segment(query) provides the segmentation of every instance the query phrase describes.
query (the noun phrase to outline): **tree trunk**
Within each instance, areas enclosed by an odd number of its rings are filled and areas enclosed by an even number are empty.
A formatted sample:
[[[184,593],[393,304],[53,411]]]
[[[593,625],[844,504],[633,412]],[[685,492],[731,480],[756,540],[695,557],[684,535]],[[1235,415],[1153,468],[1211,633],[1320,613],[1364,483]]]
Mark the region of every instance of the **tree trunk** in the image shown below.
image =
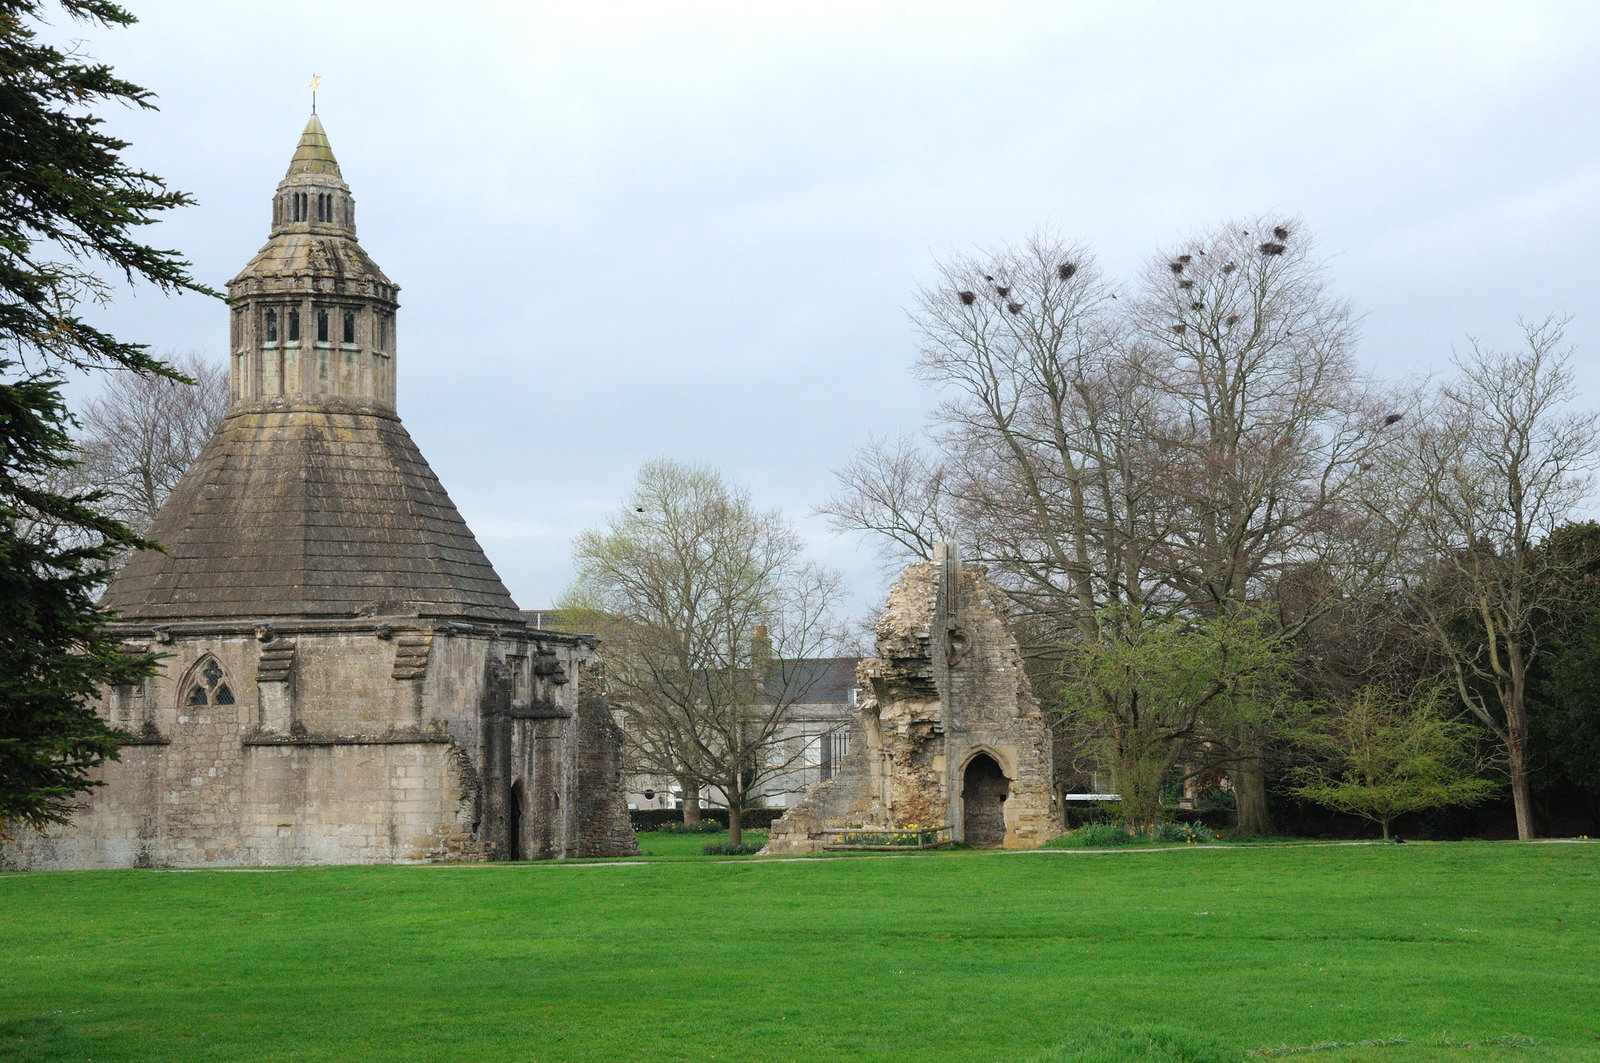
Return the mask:
[[[742,844],[742,812],[739,801],[729,801],[728,811],[729,821],[729,845],[736,846]]]
[[[1537,836],[1534,820],[1527,761],[1526,734],[1513,729],[1510,733],[1507,745],[1511,786],[1518,840],[1528,840]]]
[[[1257,750],[1249,750],[1240,764],[1230,772],[1236,799],[1238,828],[1241,833],[1254,836],[1265,836],[1273,833],[1273,826],[1268,808],[1264,768]]]
[[[1526,667],[1519,646],[1511,645],[1507,650],[1510,668],[1509,682],[1503,684],[1501,697],[1505,715],[1505,740],[1518,840],[1529,840],[1537,836],[1528,769],[1528,731],[1525,696],[1526,690]]]
[[[1391,820],[1386,819],[1380,820],[1383,841],[1387,841],[1391,840],[1390,825]]]
[[[699,801],[699,788],[684,782],[680,782],[683,795],[682,803],[683,823],[686,827],[698,824],[701,820]]]

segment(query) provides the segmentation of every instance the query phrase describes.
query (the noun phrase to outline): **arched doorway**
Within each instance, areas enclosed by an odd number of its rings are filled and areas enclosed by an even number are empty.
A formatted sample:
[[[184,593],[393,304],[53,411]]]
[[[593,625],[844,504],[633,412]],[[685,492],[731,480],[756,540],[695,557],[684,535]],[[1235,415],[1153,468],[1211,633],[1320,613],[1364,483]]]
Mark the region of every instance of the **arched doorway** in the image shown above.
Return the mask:
[[[975,847],[995,847],[1003,844],[1006,833],[1004,805],[1009,793],[1009,781],[994,758],[985,753],[978,753],[965,768],[962,795],[965,844]]]
[[[507,811],[507,858],[512,861],[522,860],[522,817],[524,798],[524,789],[520,781],[513,784],[511,788]]]

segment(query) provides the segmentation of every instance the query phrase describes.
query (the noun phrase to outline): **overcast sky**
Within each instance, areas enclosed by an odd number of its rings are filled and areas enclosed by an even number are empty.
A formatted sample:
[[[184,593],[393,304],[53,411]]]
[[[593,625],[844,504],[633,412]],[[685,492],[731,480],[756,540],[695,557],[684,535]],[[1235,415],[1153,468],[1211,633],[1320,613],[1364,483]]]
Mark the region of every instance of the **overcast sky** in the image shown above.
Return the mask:
[[[1198,228],[1267,211],[1303,217],[1330,266],[1330,286],[1363,316],[1361,359],[1381,374],[1437,371],[1468,335],[1510,345],[1518,317],[1570,312],[1587,400],[1599,395],[1600,3],[1100,3],[844,4],[249,2],[127,0],[142,24],[106,33],[62,21],[53,32],[160,94],[159,113],[116,115],[134,159],[200,200],[152,235],[188,255],[199,278],[220,288],[267,239],[270,200],[308,115],[310,75],[323,75],[318,110],[355,198],[361,243],[402,288],[398,356],[400,414],[522,607],[548,606],[571,579],[570,537],[621,506],[640,462],[656,455],[711,464],[799,522],[818,558],[844,570],[862,607],[884,586],[872,545],[834,536],[809,510],[833,489],[833,473],[869,435],[920,427],[930,400],[908,373],[916,351],[904,310],[941,255],[1018,240],[1042,224],[1093,244],[1108,272],[1131,280],[1144,260]],[[162,348],[226,355],[226,310],[214,301],[138,292],[106,312],[115,330]]]

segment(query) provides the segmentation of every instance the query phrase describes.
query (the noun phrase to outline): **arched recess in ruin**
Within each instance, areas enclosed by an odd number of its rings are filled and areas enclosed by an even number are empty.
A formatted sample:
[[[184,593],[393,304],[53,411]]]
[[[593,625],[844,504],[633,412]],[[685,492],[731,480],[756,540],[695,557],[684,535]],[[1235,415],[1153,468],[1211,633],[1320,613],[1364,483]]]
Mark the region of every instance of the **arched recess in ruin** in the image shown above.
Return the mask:
[[[1010,790],[1010,782],[993,753],[981,749],[971,756],[963,770],[962,779],[963,841],[972,847],[997,847],[1003,844],[1006,836],[1005,806]]]
[[[507,860],[518,861],[523,859],[523,841],[522,837],[523,807],[525,800],[525,790],[520,780],[512,784],[507,807]]]

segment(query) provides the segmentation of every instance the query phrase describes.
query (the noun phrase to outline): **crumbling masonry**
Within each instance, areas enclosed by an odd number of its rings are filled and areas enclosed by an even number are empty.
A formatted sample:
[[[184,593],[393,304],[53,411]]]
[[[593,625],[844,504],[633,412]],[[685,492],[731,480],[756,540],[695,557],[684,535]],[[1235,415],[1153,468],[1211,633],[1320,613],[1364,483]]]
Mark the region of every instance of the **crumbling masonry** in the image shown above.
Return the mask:
[[[768,849],[776,853],[818,852],[830,830],[868,826],[951,826],[955,839],[976,846],[1032,847],[1063,831],[1060,817],[1052,803],[1052,753],[1050,727],[1031,691],[1016,643],[997,610],[998,594],[980,566],[962,565],[953,545],[939,544],[933,560],[910,565],[893,588],[877,628],[877,657],[862,661],[857,674],[865,690],[852,723],[850,749],[834,779],[818,784],[772,828]]]

